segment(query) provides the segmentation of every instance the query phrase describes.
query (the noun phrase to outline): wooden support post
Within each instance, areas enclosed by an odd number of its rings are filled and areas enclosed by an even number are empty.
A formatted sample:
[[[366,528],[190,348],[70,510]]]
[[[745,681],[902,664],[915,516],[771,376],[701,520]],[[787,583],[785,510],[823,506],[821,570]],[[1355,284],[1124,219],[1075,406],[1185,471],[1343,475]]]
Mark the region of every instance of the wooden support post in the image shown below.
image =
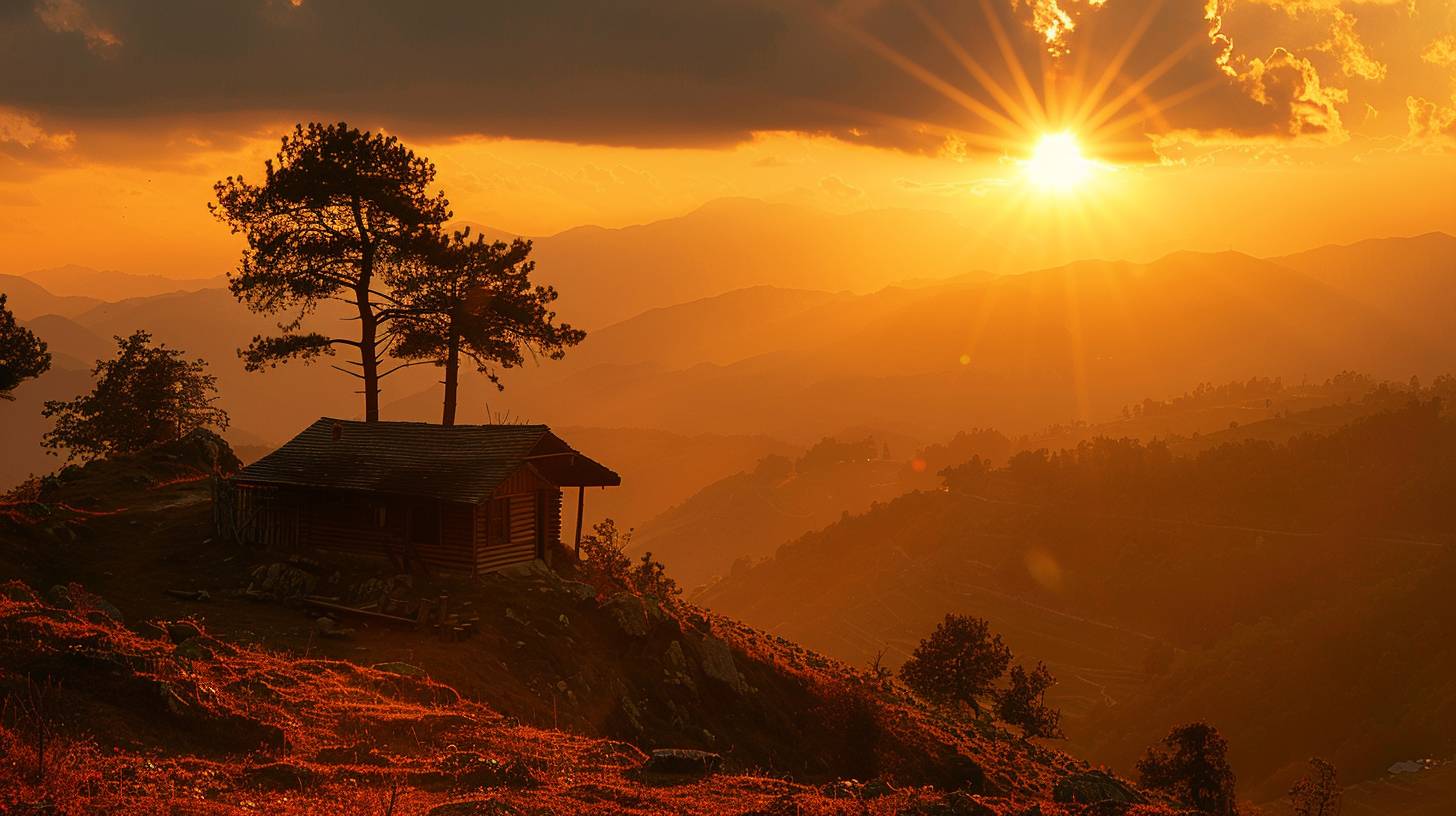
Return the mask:
[[[575,553],[577,560],[580,560],[580,552],[583,524],[584,498],[584,486],[578,486],[578,495],[577,510],[575,526]]]

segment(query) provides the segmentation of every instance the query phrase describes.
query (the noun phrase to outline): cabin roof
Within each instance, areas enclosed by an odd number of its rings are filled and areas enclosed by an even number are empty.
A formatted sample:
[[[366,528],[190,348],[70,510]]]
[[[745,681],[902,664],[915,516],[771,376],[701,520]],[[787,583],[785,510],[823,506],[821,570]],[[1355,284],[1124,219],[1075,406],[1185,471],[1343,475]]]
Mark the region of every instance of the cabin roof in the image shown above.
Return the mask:
[[[502,481],[525,465],[556,486],[619,486],[620,475],[576,451],[544,425],[442,425],[412,422],[364,422],[324,417],[317,420],[284,445],[239,471],[233,478],[234,483],[352,490],[434,498],[449,501],[476,503],[488,498]]]

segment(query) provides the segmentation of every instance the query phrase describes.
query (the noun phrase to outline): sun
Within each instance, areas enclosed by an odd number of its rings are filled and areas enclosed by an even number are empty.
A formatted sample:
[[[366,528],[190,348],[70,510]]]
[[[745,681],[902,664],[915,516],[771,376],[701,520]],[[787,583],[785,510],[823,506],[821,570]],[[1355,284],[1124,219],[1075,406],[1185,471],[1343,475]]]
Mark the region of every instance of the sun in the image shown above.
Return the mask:
[[[1070,131],[1043,134],[1029,156],[1021,162],[1027,180],[1040,189],[1053,192],[1067,192],[1077,189],[1091,178],[1097,165],[1095,161],[1086,157],[1076,136]]]

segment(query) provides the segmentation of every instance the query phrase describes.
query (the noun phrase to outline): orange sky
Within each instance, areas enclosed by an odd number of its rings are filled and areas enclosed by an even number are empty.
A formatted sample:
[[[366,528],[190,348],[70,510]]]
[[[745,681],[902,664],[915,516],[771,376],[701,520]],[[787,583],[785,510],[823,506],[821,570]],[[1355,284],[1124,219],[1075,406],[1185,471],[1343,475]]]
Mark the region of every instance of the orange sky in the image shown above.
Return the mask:
[[[333,46],[308,28],[349,10],[334,2],[236,3],[228,20],[94,0],[41,0],[0,20],[0,76],[30,75],[36,82],[0,84],[0,273],[70,263],[179,277],[226,272],[236,260],[237,240],[206,213],[212,182],[229,174],[258,175],[279,134],[300,119],[336,117],[392,130],[435,161],[458,218],[537,236],[584,224],[619,226],[675,216],[722,196],[748,196],[840,211],[890,207],[940,210],[962,218],[990,268],[1010,270],[1087,256],[1145,258],[1176,249],[1236,249],[1270,255],[1325,243],[1456,228],[1456,4],[1446,0],[1226,0],[1206,8],[1200,0],[1005,3],[985,12],[952,5],[856,2],[785,4],[803,13],[710,3],[666,34],[649,30],[664,14],[648,0],[623,5],[644,14],[631,31],[575,30],[511,7],[521,39],[566,50],[577,63],[554,75],[549,53],[513,74],[470,63],[473,43],[393,18],[359,22],[348,47],[370,38],[386,54],[418,52],[468,69],[441,82],[401,65],[388,81],[295,75],[292,86],[269,76],[249,36],[280,52],[265,58],[315,70]],[[1070,194],[1052,195],[1029,188],[1020,162],[1044,131],[1075,130],[1102,168]],[[644,29],[640,62],[620,55],[621,39]],[[205,55],[186,43],[207,27],[223,44]]]

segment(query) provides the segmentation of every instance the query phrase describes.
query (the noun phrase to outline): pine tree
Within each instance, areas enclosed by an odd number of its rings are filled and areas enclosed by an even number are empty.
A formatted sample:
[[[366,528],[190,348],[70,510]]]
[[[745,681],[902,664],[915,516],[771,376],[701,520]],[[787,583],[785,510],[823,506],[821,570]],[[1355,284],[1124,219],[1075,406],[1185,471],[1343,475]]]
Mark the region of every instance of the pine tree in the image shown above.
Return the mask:
[[[523,365],[527,353],[557,360],[563,358],[567,348],[581,342],[586,333],[556,321],[550,306],[558,297],[554,288],[532,284],[531,241],[487,242],[483,235],[471,240],[468,230],[437,241],[431,252],[417,263],[405,264],[390,277],[405,301],[396,330],[399,340],[393,354],[403,359],[433,363],[443,369],[442,424],[453,425],[456,415],[461,357],[468,359],[500,389],[499,370]]]
[[[434,165],[390,136],[359,131],[344,124],[314,124],[297,126],[293,134],[284,137],[276,158],[267,162],[262,185],[231,176],[215,185],[214,215],[248,240],[238,268],[228,279],[231,293],[256,313],[286,315],[276,336],[258,336],[240,353],[248,370],[260,370],[296,358],[306,362],[333,353],[336,346],[352,347],[358,355],[354,370],[333,366],[362,380],[365,420],[379,419],[380,379],[396,369],[381,370],[390,348],[389,322],[398,316],[399,296],[388,289],[389,271],[417,257],[451,214],[444,194],[428,192],[436,173]],[[355,314],[358,334],[345,337],[301,330],[305,319],[327,301],[345,302]]]

